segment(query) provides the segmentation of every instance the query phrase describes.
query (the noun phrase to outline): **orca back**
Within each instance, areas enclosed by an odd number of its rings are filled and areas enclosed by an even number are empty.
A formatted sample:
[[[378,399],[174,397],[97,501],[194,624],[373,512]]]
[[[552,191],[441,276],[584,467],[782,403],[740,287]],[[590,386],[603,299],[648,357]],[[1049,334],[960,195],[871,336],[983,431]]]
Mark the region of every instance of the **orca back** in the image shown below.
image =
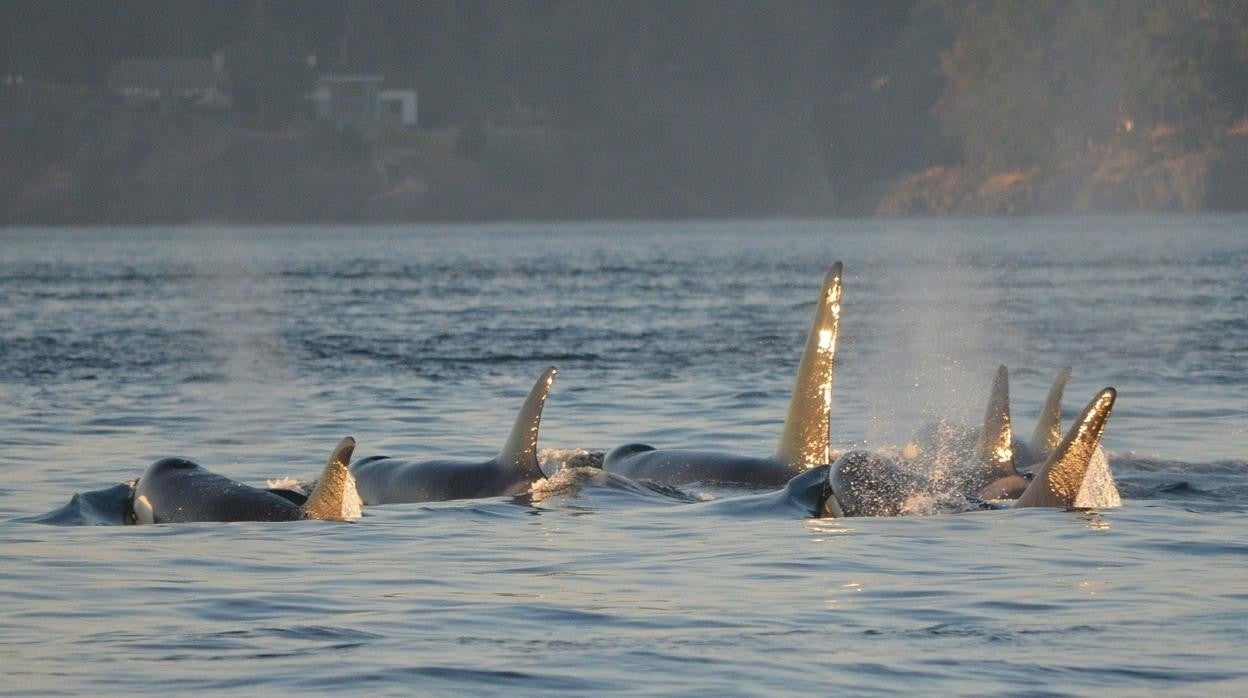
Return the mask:
[[[514,469],[491,460],[478,462],[444,459],[419,461],[385,457],[369,457],[353,463],[351,467],[359,496],[365,505],[443,501],[501,496],[512,496],[526,492],[533,482],[527,476],[516,473]]]
[[[635,480],[646,480],[674,486],[696,482],[709,483],[730,483],[774,487],[783,487],[797,472],[793,467],[770,458],[759,458],[719,452],[677,449],[654,449],[635,444],[618,447],[606,455],[603,468]]]
[[[150,511],[151,523],[176,523],[210,521],[220,522],[243,521],[284,521],[304,519],[302,508],[288,499],[265,490],[249,486],[208,470],[190,461],[179,458],[165,458],[154,463],[144,472],[135,489],[135,512],[141,522],[145,522],[141,511]]]

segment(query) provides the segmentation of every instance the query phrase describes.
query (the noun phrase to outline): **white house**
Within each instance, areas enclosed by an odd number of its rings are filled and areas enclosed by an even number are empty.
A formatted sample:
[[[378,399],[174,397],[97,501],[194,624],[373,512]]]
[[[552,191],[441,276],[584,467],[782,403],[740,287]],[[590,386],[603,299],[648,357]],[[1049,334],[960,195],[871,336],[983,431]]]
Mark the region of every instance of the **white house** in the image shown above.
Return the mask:
[[[413,128],[417,126],[418,118],[418,107],[417,94],[414,89],[391,89],[381,91],[378,95],[380,116],[381,118],[407,128]]]
[[[331,122],[336,128],[368,128],[385,123],[389,123],[409,128],[417,126],[417,92],[410,89],[381,89],[385,79],[379,75],[324,75],[318,79],[316,88],[310,96],[314,106],[314,113],[318,119]]]

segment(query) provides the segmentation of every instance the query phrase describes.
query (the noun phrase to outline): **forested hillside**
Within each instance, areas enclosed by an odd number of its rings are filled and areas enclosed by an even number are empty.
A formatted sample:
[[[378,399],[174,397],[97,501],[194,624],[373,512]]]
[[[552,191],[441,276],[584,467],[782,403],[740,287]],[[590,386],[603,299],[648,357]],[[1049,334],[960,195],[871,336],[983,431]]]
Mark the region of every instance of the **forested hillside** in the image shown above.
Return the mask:
[[[431,2],[291,0],[7,0],[0,10],[0,221],[379,220],[1077,212],[1248,209],[1248,4],[1231,0],[788,0],[779,3],[736,0],[444,0]],[[123,58],[216,55],[228,69],[233,102],[227,113],[132,113],[105,90],[110,69]],[[421,127],[414,132],[373,129],[337,133],[312,119],[307,98],[320,75],[380,74],[388,85],[419,90]]]

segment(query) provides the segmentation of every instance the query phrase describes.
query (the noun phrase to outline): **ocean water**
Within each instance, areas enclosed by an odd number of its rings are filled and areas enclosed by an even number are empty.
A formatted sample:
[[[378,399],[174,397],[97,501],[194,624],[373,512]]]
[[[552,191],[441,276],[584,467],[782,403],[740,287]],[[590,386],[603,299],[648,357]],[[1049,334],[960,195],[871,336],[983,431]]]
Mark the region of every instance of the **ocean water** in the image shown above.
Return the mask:
[[[1242,693],[1248,684],[1248,217],[1199,217],[401,226],[0,229],[0,670],[6,694],[566,694],[1034,694]],[[356,436],[356,454],[487,458],[500,448],[525,392],[548,364],[559,368],[538,441],[551,468],[570,455],[635,441],[767,455],[775,446],[818,286],[830,262],[843,259],[845,288],[832,429],[834,446],[897,446],[927,418],[981,416],[996,365],[1009,365],[1015,428],[1028,435],[1051,379],[1069,364],[1066,424],[1100,387],[1116,386],[1119,398],[1104,439],[1125,506],[1101,511],[994,511],[884,519],[805,520],[593,487],[536,502],[499,499],[369,508],[357,523],[52,526],[24,520],[64,505],[71,496],[134,479],[155,458],[179,454],[244,482],[314,477],[341,436]],[[735,492],[709,489],[693,497],[726,499]]]

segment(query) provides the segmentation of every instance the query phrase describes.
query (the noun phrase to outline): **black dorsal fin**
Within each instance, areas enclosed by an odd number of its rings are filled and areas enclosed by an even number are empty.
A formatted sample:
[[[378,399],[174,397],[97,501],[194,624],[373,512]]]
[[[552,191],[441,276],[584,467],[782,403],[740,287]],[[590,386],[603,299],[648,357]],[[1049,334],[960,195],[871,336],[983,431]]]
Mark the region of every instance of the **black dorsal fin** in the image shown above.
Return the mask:
[[[529,393],[517,416],[508,438],[497,457],[498,463],[515,468],[531,480],[536,480],[543,477],[537,458],[537,442],[543,407],[552,387],[556,372],[555,367],[549,367],[538,379]]]

